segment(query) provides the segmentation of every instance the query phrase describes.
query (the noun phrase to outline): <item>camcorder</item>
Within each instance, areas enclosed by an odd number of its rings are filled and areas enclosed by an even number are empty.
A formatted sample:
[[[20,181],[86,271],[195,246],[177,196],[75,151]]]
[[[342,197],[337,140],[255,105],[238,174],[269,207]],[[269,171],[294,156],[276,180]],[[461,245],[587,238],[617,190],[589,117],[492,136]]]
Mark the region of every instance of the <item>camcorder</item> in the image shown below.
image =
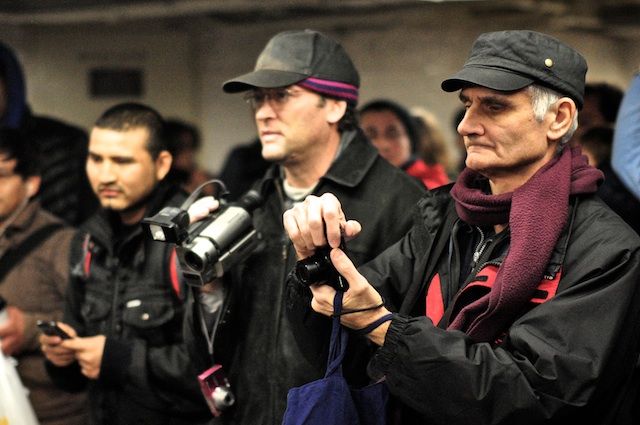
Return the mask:
[[[218,180],[211,180],[203,184],[194,191],[180,207],[165,207],[155,216],[144,218],[142,222],[152,240],[175,244],[184,279],[187,284],[193,286],[201,286],[220,277],[233,266],[245,260],[258,247],[259,235],[253,225],[252,212],[263,203],[263,198],[256,190],[250,190],[234,203],[227,203],[225,199],[227,192],[223,183]],[[217,197],[220,203],[219,208],[200,221],[190,224],[188,209],[197,198],[206,184],[219,184],[221,194]]]
[[[259,235],[253,225],[252,212],[263,203],[263,198],[256,190],[249,190],[238,201],[231,203],[226,202],[227,189],[220,180],[211,180],[199,186],[184,202],[180,207],[165,207],[156,215],[142,220],[143,226],[153,240],[174,244],[182,270],[182,276],[187,284],[195,287],[203,285],[223,276],[225,272],[235,265],[244,261],[258,247]],[[198,376],[201,390],[213,415],[216,417],[235,404],[235,396],[220,364],[217,364]],[[201,220],[190,225],[188,209],[199,196],[203,188],[209,184],[217,184],[219,189],[216,197],[220,203],[219,208]]]
[[[326,284],[332,286],[335,290],[345,291],[349,288],[348,283],[337,271],[333,265],[330,258],[331,246],[325,246],[317,249],[313,255],[297,262],[294,271],[297,279],[302,285],[307,287],[313,284]],[[345,250],[344,244],[344,240],[341,240],[340,249]]]

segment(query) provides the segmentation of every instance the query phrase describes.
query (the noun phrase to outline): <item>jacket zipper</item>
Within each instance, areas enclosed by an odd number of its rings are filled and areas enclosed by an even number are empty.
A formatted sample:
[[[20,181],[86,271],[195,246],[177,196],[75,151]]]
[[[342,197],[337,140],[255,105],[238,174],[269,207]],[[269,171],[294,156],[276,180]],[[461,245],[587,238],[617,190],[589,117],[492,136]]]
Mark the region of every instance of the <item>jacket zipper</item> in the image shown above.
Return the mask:
[[[473,255],[471,267],[473,272],[476,268],[477,264],[488,245],[492,242],[492,238],[487,238],[481,228],[477,226],[474,227],[479,231],[480,235],[480,240],[475,249]]]

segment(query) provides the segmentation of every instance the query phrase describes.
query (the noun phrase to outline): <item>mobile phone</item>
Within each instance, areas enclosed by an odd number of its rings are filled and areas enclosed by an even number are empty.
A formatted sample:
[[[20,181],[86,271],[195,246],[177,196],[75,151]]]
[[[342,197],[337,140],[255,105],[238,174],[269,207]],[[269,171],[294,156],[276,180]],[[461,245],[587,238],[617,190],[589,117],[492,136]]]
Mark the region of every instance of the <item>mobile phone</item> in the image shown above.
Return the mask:
[[[57,336],[63,339],[70,339],[71,337],[63,330],[59,327],[56,321],[52,320],[45,321],[41,320],[37,320],[37,325],[43,333],[49,336]]]

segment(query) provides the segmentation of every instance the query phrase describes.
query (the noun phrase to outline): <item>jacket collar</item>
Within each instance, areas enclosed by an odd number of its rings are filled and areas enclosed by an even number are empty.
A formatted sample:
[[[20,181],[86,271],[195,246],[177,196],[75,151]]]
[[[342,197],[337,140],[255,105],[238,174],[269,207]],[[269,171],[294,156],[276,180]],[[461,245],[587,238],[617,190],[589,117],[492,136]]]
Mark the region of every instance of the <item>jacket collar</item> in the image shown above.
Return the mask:
[[[437,188],[427,192],[418,203],[422,221],[429,232],[434,236],[439,229],[446,214],[454,214],[456,217],[454,224],[454,233],[461,222],[455,210],[453,200],[449,193],[453,185],[453,183]],[[552,254],[545,271],[545,276],[549,278],[553,277],[561,269],[568,248],[568,244],[574,224],[577,203],[579,202],[579,197],[571,196],[569,206],[569,217],[562,232],[553,250]],[[506,254],[496,260],[501,262]]]
[[[375,161],[378,157],[377,151],[366,138],[359,128],[356,130],[343,133],[341,143],[343,147],[341,152],[322,179],[332,180],[339,185],[350,187],[355,187],[359,185]],[[358,163],[358,167],[353,165]]]

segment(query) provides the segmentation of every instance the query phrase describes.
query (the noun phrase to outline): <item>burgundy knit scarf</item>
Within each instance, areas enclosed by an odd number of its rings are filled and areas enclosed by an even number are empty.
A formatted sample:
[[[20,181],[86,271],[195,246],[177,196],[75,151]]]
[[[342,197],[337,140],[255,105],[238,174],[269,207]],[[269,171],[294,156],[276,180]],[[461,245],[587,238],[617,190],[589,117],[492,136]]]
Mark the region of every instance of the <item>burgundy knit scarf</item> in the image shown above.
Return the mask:
[[[479,183],[483,178],[480,174],[468,168],[461,173],[451,191],[458,214],[464,222],[474,225],[484,225],[509,224],[511,235],[510,247],[507,255],[499,269],[495,282],[489,293],[463,307],[457,315],[451,318],[449,329],[461,330],[478,342],[492,342],[516,320],[531,298],[543,277],[548,262],[568,218],[569,195],[595,193],[604,175],[598,170],[588,165],[579,148],[565,148],[562,153],[540,169],[524,184],[513,192],[497,195],[488,195],[483,192]]]

